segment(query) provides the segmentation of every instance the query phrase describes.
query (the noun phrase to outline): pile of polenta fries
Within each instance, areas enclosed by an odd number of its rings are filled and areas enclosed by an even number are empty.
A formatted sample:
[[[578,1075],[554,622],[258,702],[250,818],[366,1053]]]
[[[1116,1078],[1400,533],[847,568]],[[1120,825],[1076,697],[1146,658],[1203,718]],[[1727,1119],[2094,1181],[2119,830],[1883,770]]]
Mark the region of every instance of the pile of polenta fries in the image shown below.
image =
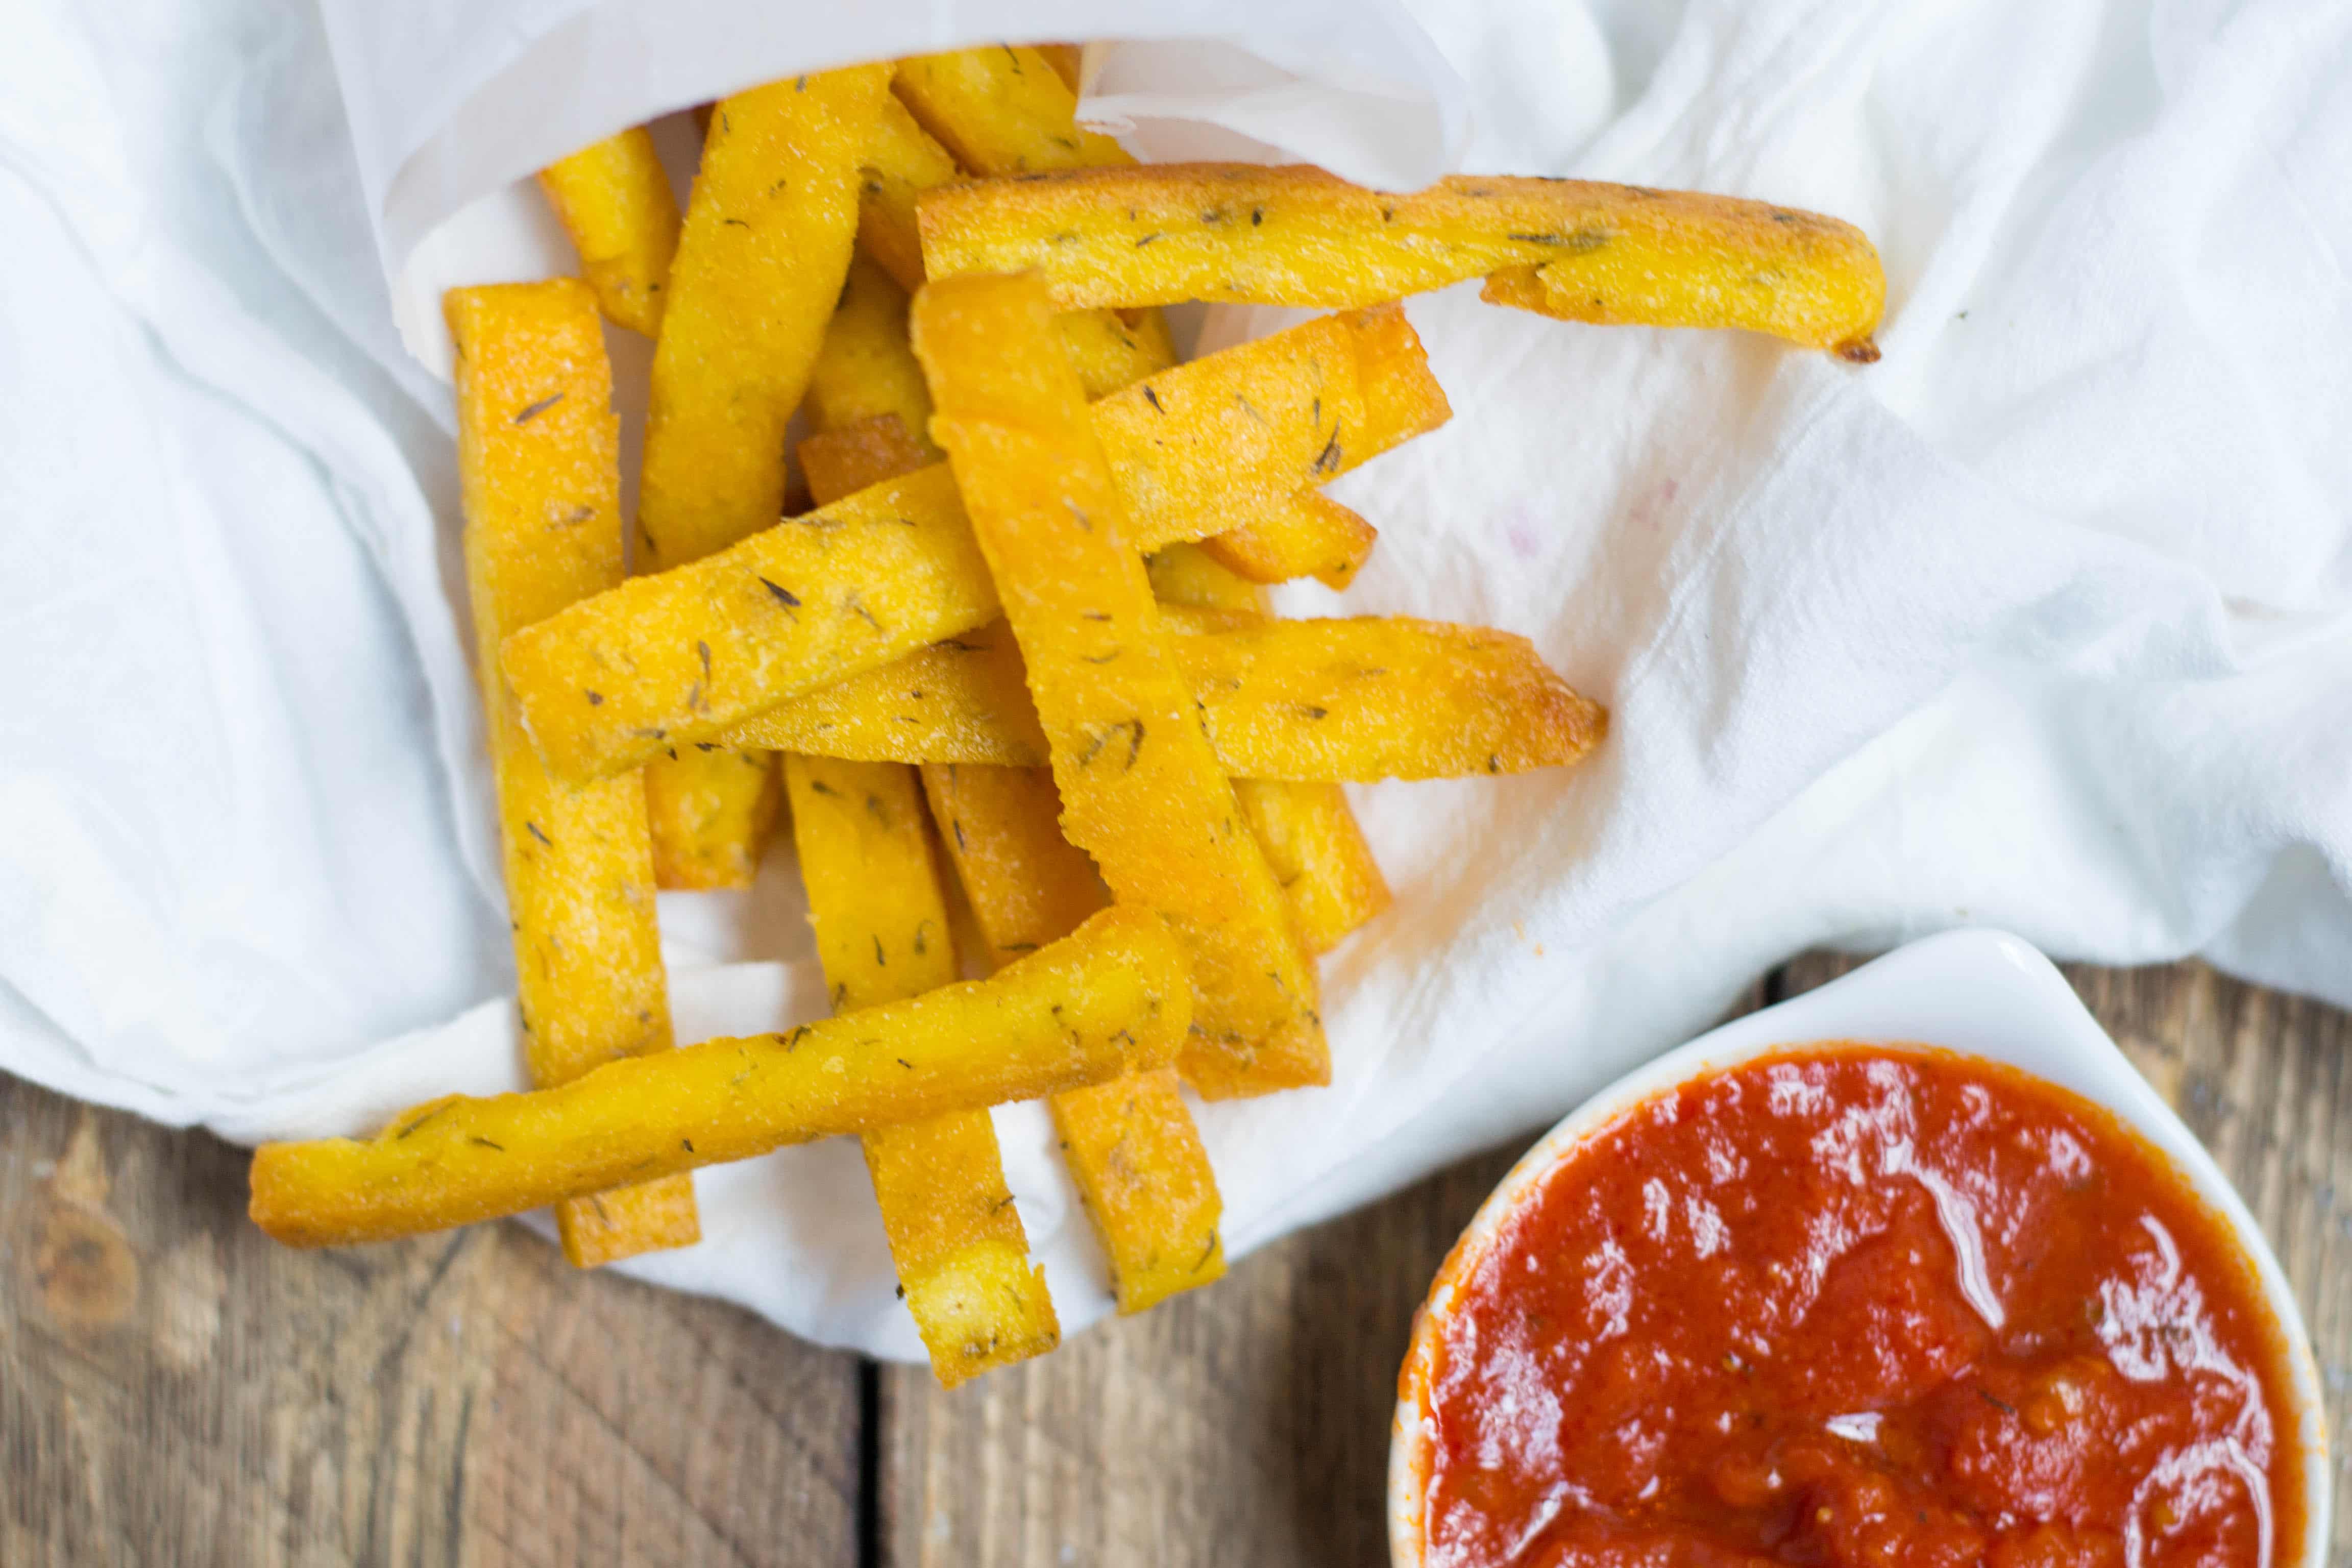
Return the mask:
[[[997,47],[835,70],[765,85],[715,104],[683,219],[643,128],[583,150],[541,174],[587,277],[452,290],[467,567],[499,795],[530,1093],[423,1104],[372,1139],[265,1145],[253,1162],[252,1215],[275,1238],[303,1247],[385,1238],[554,1205],[567,1257],[582,1267],[698,1238],[691,1168],[839,1133],[861,1137],[903,1293],[942,1383],[1050,1350],[1059,1327],[1003,1174],[989,1106],[1045,1098],[1128,1312],[1222,1273],[1217,1190],[1180,1083],[1213,1100],[1328,1082],[1315,960],[1390,901],[1339,785],[1571,765],[1601,738],[1605,718],[1509,633],[1398,618],[1272,619],[1259,585],[1308,575],[1343,587],[1373,548],[1373,528],[1318,488],[1450,416],[1399,297],[1483,276],[1487,300],[1580,321],[1748,328],[1867,361],[1885,288],[1873,247],[1847,224],[1746,201],[1570,182],[1456,177],[1415,195],[1381,195],[1307,168],[1140,165],[1076,123],[1068,51]],[[785,800],[835,1016],[782,1033],[673,1047],[653,889],[745,885]],[[629,579],[602,312],[657,342]],[[1196,299],[1334,309],[1294,330],[1180,365],[1157,307]],[[986,948],[959,954],[949,867]]]

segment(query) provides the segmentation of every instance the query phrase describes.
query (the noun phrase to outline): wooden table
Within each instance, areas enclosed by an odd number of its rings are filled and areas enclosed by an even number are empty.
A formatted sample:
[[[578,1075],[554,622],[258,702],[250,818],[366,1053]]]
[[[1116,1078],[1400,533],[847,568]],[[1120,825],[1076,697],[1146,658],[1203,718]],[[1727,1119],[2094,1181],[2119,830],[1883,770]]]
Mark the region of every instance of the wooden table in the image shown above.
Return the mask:
[[[1394,1371],[1425,1280],[1517,1150],[1468,1162],[1375,1207],[1259,1252],[1213,1289],[1076,1338],[1052,1357],[942,1394],[924,1373],[808,1348],[737,1310],[571,1269],[520,1227],[494,1226],[362,1251],[295,1254],[274,1248],[244,1222],[243,1155],[205,1135],[171,1133],[0,1079],[0,1565],[168,1563],[258,1568],[275,1563],[1111,1565],[1376,1564],[1386,1562],[1381,1502]],[[2084,996],[2221,1162],[2273,1238],[2300,1293],[2331,1393],[2335,1451],[2345,1452],[2352,1330],[2352,1016],[2183,966],[2072,973]],[[1759,998],[1807,989],[1850,965],[1810,957],[1768,979]],[[2338,1467],[2336,1552],[2352,1562],[2352,1492]]]

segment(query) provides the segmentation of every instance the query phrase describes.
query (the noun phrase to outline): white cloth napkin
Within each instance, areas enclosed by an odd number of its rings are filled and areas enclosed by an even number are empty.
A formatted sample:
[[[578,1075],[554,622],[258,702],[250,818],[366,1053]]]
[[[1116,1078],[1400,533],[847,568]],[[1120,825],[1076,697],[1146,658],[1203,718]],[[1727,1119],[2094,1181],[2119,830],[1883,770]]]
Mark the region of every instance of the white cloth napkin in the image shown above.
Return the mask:
[[[1958,923],[2007,924],[2056,953],[2126,963],[2201,952],[2245,976],[2352,1004],[2352,8],[2339,0],[2006,0],[1964,7],[1835,0],[1465,0],[768,6],[489,0],[393,7],[293,0],[14,0],[0,71],[0,1067],[80,1096],[241,1138],[358,1131],[429,1094],[516,1086],[507,952],[456,583],[447,394],[395,325],[446,281],[570,264],[511,180],[552,154],[625,122],[787,70],[1007,35],[1157,40],[1106,54],[1090,108],[1156,151],[1272,147],[1397,185],[1458,165],[1726,190],[1838,213],[1878,240],[1892,286],[1883,363],[1864,371],[1748,337],[1582,328],[1480,305],[1472,286],[1410,304],[1457,416],[1334,487],[1383,533],[1345,608],[1490,623],[1521,632],[1615,718],[1608,746],[1580,771],[1356,791],[1399,903],[1326,963],[1335,1085],[1202,1112],[1236,1254],[1560,1112],[1619,1070],[1699,1029],[1766,965],[1811,943],[1880,944]],[[706,1241],[626,1269],[740,1301],[809,1337],[899,1356],[915,1352],[855,1150],[836,1142],[699,1174]],[[681,1037],[772,1027],[823,1009],[788,854],[747,894],[663,898]],[[1008,1170],[1068,1328],[1107,1310],[1099,1261],[1033,1108],[1000,1112]],[[643,377],[643,344],[614,333],[623,382]],[[1264,324],[1228,311],[1215,342]]]

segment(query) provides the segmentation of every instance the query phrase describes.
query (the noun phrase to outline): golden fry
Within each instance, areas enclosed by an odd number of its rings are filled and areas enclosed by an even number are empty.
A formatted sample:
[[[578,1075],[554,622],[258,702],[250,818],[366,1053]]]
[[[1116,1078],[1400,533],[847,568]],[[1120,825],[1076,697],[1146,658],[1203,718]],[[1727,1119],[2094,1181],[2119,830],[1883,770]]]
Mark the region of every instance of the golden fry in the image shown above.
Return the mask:
[[[1425,354],[1401,310],[1392,304],[1327,316],[1158,374],[1095,404],[1095,427],[1118,476],[1137,539],[1146,548],[1201,535],[1197,517],[1237,518],[1242,525],[1208,546],[1227,566],[1262,582],[1314,574],[1343,585],[1369,551],[1373,531],[1356,514],[1323,498],[1298,495],[1442,423],[1451,413],[1429,373]]]
[[[1579,763],[1605,733],[1606,714],[1549,669],[1524,638],[1498,631],[1399,617],[1236,623],[1171,639],[1168,651],[1195,700],[1215,759],[1229,776],[1314,783],[1367,783],[1517,773]],[[993,623],[893,663],[774,706],[721,733],[724,742],[866,760],[1034,766],[1046,762],[1045,738],[1027,697],[1026,669],[1003,623]]]
[[[915,57],[899,61],[892,89],[918,121],[969,172],[984,177],[1000,178],[1050,170],[1129,165],[1135,162],[1113,140],[1076,124],[1076,98],[1072,89],[1034,47],[997,46]]]
[[[1050,1350],[1058,1341],[1058,1325],[1042,1270],[1031,1262],[1025,1235],[1005,1180],[990,1113],[981,1108],[866,1132],[861,1142],[905,1299],[943,1386]],[[959,969],[924,803],[914,770],[898,764],[851,763],[794,755],[784,758],[784,776],[818,953],[837,1013],[898,1000],[955,982]]]
[[[1035,279],[970,279],[927,285],[912,310],[913,341],[934,395],[933,436],[946,450],[1024,659],[1062,799],[1066,837],[1094,858],[1116,894],[1165,913],[1194,965],[1195,1022],[1181,1066],[1202,1092],[1227,1097],[1328,1081],[1328,1058],[1316,1006],[1315,979],[1261,852],[1243,826],[1223,772],[1202,735],[1191,697],[1166,647],[1159,614],[1078,383],[1055,336],[1047,294]]]
[[[1049,1100],[1067,1162],[1107,1254],[1122,1314],[1139,1311],[1170,1295],[1211,1281],[1225,1271],[1218,1234],[1221,1203],[1211,1167],[1172,1069],[1139,1072],[1095,1088],[1063,1091]],[[1048,770],[946,765],[924,768],[924,783],[937,823],[995,962],[1006,963],[1067,932],[1102,905],[1108,894],[1087,857],[1062,837],[1058,797]]]
[[[1277,583],[1309,574],[1335,591],[1347,588],[1370,555],[1378,531],[1358,513],[1316,490],[1303,489],[1278,501],[1251,510],[1251,520],[1203,539],[1201,547],[1234,573],[1254,583]]]
[[[1075,94],[1079,87],[1083,60],[1083,46],[1076,43],[1048,43],[1036,46],[1036,50]]]
[[[1179,363],[1163,317],[1158,310],[1118,312],[1105,310],[1060,313],[1056,320],[1066,349],[1088,399],[1101,398]]]
[[[921,192],[955,182],[963,176],[951,154],[918,124],[896,96],[885,98],[860,163],[859,242],[867,254],[910,294],[925,281],[917,216],[918,201]]]
[[[775,523],[783,510],[786,479],[783,429],[804,392],[847,270],[857,220],[858,163],[887,87],[887,66],[869,66],[792,79],[730,97],[714,112],[670,281],[669,300],[654,361],[638,518],[642,570],[692,563]],[[691,752],[646,759],[657,877],[664,887],[748,886],[782,797],[771,759]]]
[[[894,98],[886,99],[860,166],[861,195],[858,234],[861,247],[904,289],[911,293],[924,279],[916,210],[919,193],[964,177],[955,160]],[[1067,346],[1091,396],[1100,396],[1176,362],[1160,312],[1091,310],[1066,313],[1061,321]]]
[[[1086,853],[1066,840],[1060,826],[1060,803],[1048,768],[932,764],[920,770],[928,803],[947,854],[953,862],[994,965],[1001,967],[1065,936],[1110,900],[1108,891]]]
[[[1218,300],[1317,307],[1365,305],[1514,268],[1541,268],[1541,306],[1524,286],[1505,285],[1506,301],[1582,320],[1670,326],[1742,327],[1865,360],[1884,306],[1884,274],[1874,248],[1853,226],[1813,214],[1736,198],[1591,183],[1497,176],[1453,176],[1410,196],[1367,191],[1315,168],[1199,164],[1087,169],[935,190],[918,204],[925,265],[930,278],[1039,269],[1061,309]]]
[[[1419,435],[1434,430],[1449,421],[1453,413],[1442,386],[1428,364],[1427,353],[1401,305],[1392,302],[1348,313],[1356,357],[1358,382],[1364,402],[1366,425],[1359,451],[1344,463],[1343,470]]]
[[[810,436],[795,450],[814,505],[824,508],[871,486],[938,462],[937,449],[910,433],[896,413],[883,413],[848,426]]]
[[[1410,619],[1365,617],[1278,621],[1180,640],[1175,647],[1185,679],[1200,696],[1214,751],[1234,776],[1312,782],[1369,782],[1515,773],[1574,763],[1599,743],[1607,715],[1549,668],[1524,637],[1497,630]]]
[[[1281,888],[1299,934],[1310,953],[1321,955],[1390,906],[1393,898],[1339,784],[1269,780],[1234,779],[1235,797]]]
[[[790,79],[730,97],[715,113],[673,271],[669,304],[654,363],[639,521],[649,568],[669,567],[703,557],[777,521],[784,495],[783,429],[802,398],[847,273],[856,226],[857,163],[886,89],[887,66],[868,66]]]
[[[1257,584],[1234,572],[1201,545],[1181,542],[1170,545],[1146,558],[1147,574],[1154,595],[1162,605],[1223,611],[1255,618],[1267,613],[1266,595]]]
[[[1236,778],[1234,795],[1283,890],[1303,941],[1311,953],[1321,954],[1388,906],[1393,900],[1339,784]],[[1163,603],[1255,617],[1265,609],[1264,590],[1225,568],[1203,547],[1175,544],[1146,563],[1155,595]]]
[[[772,527],[717,555],[626,584],[512,637],[502,651],[503,668],[535,743],[559,777],[597,777],[707,741],[766,708],[978,627],[997,615],[996,594],[944,466],[878,485]],[[1317,322],[1176,367],[1092,405],[1097,429],[1108,431],[1122,492],[1138,500],[1128,544],[1143,552],[1191,538],[1261,501],[1292,494],[1318,464],[1339,472],[1397,432],[1372,425],[1360,441],[1316,408],[1314,386],[1297,367],[1306,354],[1338,382],[1360,378],[1346,342],[1387,342],[1393,331],[1378,310],[1350,313],[1337,329]],[[1277,432],[1238,473],[1213,437],[1233,433],[1222,406],[1236,395],[1283,411]],[[1381,374],[1408,382],[1426,374],[1416,345],[1412,353],[1384,355]]]
[[[674,195],[646,128],[636,127],[583,148],[541,171],[539,180],[581,258],[583,270],[607,318],[652,338],[658,332],[663,312],[664,291],[680,231],[680,217]]]
[[[638,773],[574,787],[547,775],[497,674],[496,651],[504,630],[532,622],[622,579],[622,543],[617,477],[617,423],[594,295],[576,279],[453,289],[445,302],[455,345],[465,551],[500,825],[525,1058],[535,1083],[559,1085],[616,1058],[667,1049],[673,1042],[656,917],[644,791]],[[558,1205],[557,1220],[566,1257],[580,1268],[698,1239],[691,1178],[681,1175]]]
[[[927,454],[924,462],[940,460],[926,435],[931,407],[921,373],[907,340],[908,294],[879,267],[865,256],[855,256],[809,379],[804,409],[812,429],[820,433],[838,431],[881,415],[895,415]]]
[[[721,732],[719,743],[869,761],[975,763],[1023,767],[1045,765],[1048,749],[1026,688],[1026,670],[1010,630],[1000,619],[897,660],[777,704]]]
[[[1141,1312],[1167,1298],[1221,1279],[1227,1268],[1219,1233],[1223,1204],[1195,1123],[1182,1097],[1177,1069],[1164,1068],[1132,1073],[1093,1087],[1062,1091],[1048,1100],[1065,1158],[1110,1263],[1118,1310],[1123,1316]]]
[[[452,1096],[406,1111],[376,1138],[263,1144],[251,1167],[251,1216],[268,1236],[291,1246],[316,1247],[378,1240],[487,1219],[801,1142],[1039,1096],[1168,1063],[1190,1025],[1190,986],[1181,946],[1149,910],[1105,910],[1071,936],[995,974],[776,1034],[719,1040],[612,1062],[561,1087],[488,1098]]]
[[[1883,310],[1884,282],[1872,250],[1868,275],[1843,269],[1811,255],[1790,260],[1765,249],[1719,256],[1717,237],[1671,230],[1649,237],[1634,256],[1604,257],[1599,249],[1538,267],[1504,268],[1489,277],[1480,297],[1488,303],[1514,307],[1567,321],[1596,324],[1747,329],[1831,352],[1852,363],[1873,363],[1881,356],[1872,335]],[[1861,237],[1811,232],[1804,238],[1817,253],[1846,246],[1868,251]]]
[[[940,464],[882,483],[757,534],[731,549],[667,573],[638,578],[510,637],[501,652],[503,668],[536,746],[558,776],[582,779],[638,765],[648,756],[713,740],[723,729],[784,699],[893,660],[940,639],[982,626],[998,614],[994,591],[947,467]]]

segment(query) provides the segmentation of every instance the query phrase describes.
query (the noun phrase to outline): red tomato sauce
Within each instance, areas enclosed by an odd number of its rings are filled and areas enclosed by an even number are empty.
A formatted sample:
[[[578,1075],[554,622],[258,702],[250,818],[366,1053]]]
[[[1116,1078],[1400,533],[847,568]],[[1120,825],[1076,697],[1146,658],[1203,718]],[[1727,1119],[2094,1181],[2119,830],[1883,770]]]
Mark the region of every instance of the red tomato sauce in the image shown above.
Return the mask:
[[[1832,1045],[1746,1064],[1649,1100],[1588,1142],[1532,1190],[1466,1273],[1431,1365],[1432,1447],[1424,1525],[1433,1568],[1698,1568],[1778,1563],[2150,1568],[2287,1563],[2302,1549],[2300,1455],[2284,1348],[2250,1261],[2163,1156],[2089,1102],[2021,1074],[1943,1055]]]

